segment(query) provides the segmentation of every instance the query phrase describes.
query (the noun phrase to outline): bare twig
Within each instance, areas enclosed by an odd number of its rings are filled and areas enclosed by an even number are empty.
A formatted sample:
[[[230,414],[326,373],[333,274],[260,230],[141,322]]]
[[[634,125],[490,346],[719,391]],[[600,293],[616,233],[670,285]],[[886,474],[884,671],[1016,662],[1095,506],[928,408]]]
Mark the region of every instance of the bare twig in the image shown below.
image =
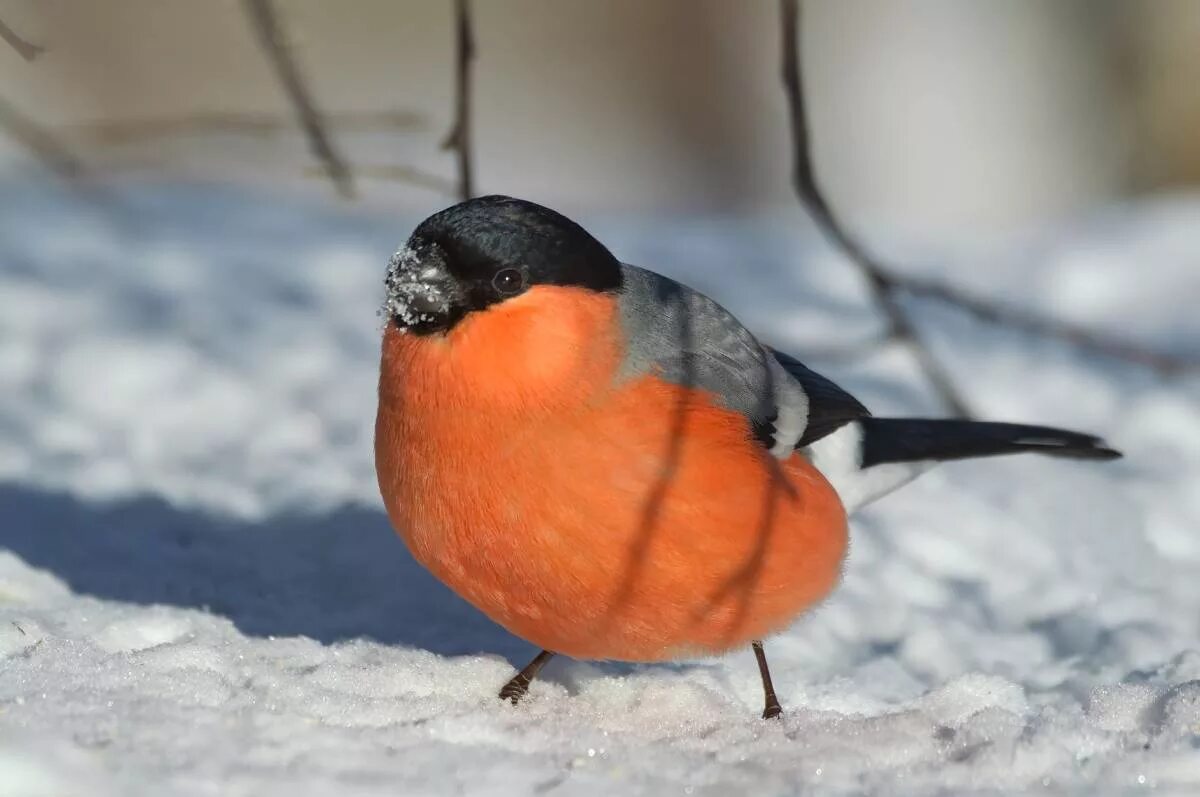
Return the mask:
[[[475,55],[475,46],[472,26],[470,0],[455,0],[456,34],[456,54],[455,115],[453,125],[442,145],[443,149],[455,151],[458,165],[458,195],[462,201],[474,196],[473,162],[471,149],[472,129],[471,100],[471,65]]]
[[[97,120],[72,124],[57,129],[63,134],[107,145],[119,145],[159,139],[195,135],[218,134],[231,134],[251,136],[267,136],[279,134],[294,128],[294,119],[273,114],[214,111],[193,113],[177,116],[152,117],[126,120]],[[422,121],[420,116],[412,112],[394,110],[333,113],[326,113],[323,117],[333,129],[358,132],[412,130],[419,129]]]
[[[63,177],[72,180],[82,177],[86,171],[81,161],[44,128],[24,115],[0,97],[0,129],[24,146],[43,164]]]
[[[793,152],[793,182],[796,193],[818,225],[860,270],[867,282],[875,301],[888,320],[890,336],[906,345],[913,353],[930,383],[948,409],[958,416],[970,416],[967,405],[948,374],[921,339],[896,295],[896,283],[842,226],[831,210],[816,182],[812,164],[810,138],[802,82],[802,68],[799,56],[800,16],[798,0],[781,0],[782,60],[782,77],[790,114]]]
[[[454,183],[446,178],[425,172],[409,166],[384,164],[380,165],[368,164],[353,164],[354,172],[357,178],[403,183],[437,192],[452,197],[456,195],[457,187]],[[327,177],[326,172],[317,164],[304,171],[306,176]]]
[[[888,338],[904,343],[913,353],[929,381],[948,408],[960,415],[968,415],[967,406],[947,373],[919,337],[900,300],[902,294],[936,300],[970,314],[981,320],[1027,333],[1063,340],[1095,353],[1147,367],[1165,375],[1200,370],[1200,361],[1153,351],[1128,342],[1105,338],[1091,330],[1006,305],[994,303],[936,280],[906,275],[874,258],[842,225],[826,201],[815,178],[811,154],[811,145],[802,84],[803,72],[799,57],[800,16],[798,0],[781,0],[782,54],[782,76],[791,118],[795,191],[817,224],[863,274],[877,304],[888,318]]]
[[[45,51],[44,47],[29,42],[20,36],[0,19],[0,38],[10,45],[25,61],[32,61]]]
[[[313,154],[325,165],[325,169],[341,195],[346,198],[354,197],[353,181],[349,170],[334,148],[332,141],[325,128],[324,121],[315,105],[283,34],[271,0],[245,0],[245,7],[262,47],[268,55],[296,113],[297,120],[306,134]]]
[[[898,288],[915,296],[936,300],[957,308],[983,321],[1046,337],[1061,339],[1080,347],[1111,358],[1130,362],[1169,376],[1200,369],[1200,360],[1151,350],[1128,342],[1100,336],[1090,329],[1056,319],[1051,319],[1008,305],[999,305],[969,294],[939,281],[910,276],[899,276],[889,275]]]

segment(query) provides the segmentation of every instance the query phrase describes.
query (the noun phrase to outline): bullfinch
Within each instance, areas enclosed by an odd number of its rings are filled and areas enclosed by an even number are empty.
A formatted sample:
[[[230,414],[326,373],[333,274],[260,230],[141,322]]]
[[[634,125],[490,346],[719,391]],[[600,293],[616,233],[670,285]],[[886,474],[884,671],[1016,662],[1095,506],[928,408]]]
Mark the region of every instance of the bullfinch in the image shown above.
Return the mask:
[[[714,654],[751,644],[764,685],[766,718],[781,714],[761,642],[827,596],[838,582],[847,548],[847,515],[941,461],[1022,452],[1098,460],[1120,456],[1096,437],[1048,427],[943,419],[876,418],[850,394],[792,357],[760,343],[730,312],[702,293],[651,271],[622,262],[577,223],[544,206],[504,196],[485,196],[448,207],[422,222],[388,264],[375,447],[378,482],[390,520],[418,562],[499,625],[544,650],[499,691],[500,697],[517,703],[543,665],[557,653],[584,659],[650,662]]]

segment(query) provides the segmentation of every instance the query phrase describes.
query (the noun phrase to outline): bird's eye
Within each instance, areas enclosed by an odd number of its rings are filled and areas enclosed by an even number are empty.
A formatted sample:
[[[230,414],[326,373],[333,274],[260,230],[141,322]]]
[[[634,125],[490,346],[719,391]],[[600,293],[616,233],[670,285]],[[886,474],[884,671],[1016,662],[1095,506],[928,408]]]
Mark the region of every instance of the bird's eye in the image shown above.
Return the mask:
[[[503,295],[511,295],[519,292],[524,286],[524,277],[521,271],[515,268],[504,268],[496,273],[492,281],[492,285],[497,292]]]

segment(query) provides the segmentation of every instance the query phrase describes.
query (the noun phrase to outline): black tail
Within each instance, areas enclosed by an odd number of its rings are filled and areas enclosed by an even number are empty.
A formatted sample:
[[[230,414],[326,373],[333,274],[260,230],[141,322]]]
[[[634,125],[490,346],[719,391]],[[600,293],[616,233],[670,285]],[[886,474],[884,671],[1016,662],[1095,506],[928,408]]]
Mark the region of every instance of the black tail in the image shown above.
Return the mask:
[[[1119,458],[1122,454],[1110,448],[1098,437],[1054,428],[1016,424],[947,419],[940,420],[866,417],[859,420],[863,430],[861,468],[892,462],[937,461],[1026,452],[1071,458],[1105,460]]]

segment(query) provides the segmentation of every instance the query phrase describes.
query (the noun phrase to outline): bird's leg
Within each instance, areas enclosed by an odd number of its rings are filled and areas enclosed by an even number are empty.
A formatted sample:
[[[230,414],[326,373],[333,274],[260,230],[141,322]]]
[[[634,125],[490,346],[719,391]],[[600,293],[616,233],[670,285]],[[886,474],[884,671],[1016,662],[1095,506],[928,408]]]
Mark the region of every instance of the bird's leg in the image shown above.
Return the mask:
[[[499,692],[499,698],[509,700],[514,706],[527,693],[530,683],[548,661],[557,654],[551,651],[542,650],[537,656],[509,681],[505,685]]]
[[[782,708],[776,696],[769,671],[762,642],[754,641],[752,645],[757,661],[762,681],[765,700],[765,707],[762,715],[763,719],[770,719],[779,717],[782,713]]]

